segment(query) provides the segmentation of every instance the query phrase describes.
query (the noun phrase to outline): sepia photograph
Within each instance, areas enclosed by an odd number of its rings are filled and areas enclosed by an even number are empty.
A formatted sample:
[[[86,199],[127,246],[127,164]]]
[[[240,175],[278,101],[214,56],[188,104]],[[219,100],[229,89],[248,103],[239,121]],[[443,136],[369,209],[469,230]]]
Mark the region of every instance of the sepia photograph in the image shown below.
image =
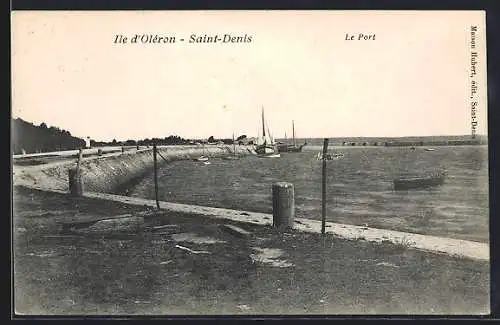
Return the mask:
[[[11,130],[13,315],[18,316],[86,316],[265,315],[490,315],[490,232],[485,11],[357,11],[323,10],[145,11],[11,11],[11,77],[12,83]]]

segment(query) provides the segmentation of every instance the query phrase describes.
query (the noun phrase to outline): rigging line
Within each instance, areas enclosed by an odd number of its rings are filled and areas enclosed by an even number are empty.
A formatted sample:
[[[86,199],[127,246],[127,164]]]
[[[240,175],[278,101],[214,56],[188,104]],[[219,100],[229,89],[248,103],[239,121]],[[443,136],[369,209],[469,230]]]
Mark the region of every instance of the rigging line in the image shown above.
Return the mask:
[[[157,150],[157,154],[167,163],[169,162],[161,155],[161,152],[160,154]]]

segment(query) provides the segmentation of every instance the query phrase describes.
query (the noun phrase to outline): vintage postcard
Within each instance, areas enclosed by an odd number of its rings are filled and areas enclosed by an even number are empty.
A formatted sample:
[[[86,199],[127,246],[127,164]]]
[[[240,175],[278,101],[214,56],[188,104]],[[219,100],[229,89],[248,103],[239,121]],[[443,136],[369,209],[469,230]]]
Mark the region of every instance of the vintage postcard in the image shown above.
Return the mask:
[[[477,315],[490,313],[489,202],[485,11],[18,11],[12,13],[12,88],[13,274],[15,315],[249,315]]]

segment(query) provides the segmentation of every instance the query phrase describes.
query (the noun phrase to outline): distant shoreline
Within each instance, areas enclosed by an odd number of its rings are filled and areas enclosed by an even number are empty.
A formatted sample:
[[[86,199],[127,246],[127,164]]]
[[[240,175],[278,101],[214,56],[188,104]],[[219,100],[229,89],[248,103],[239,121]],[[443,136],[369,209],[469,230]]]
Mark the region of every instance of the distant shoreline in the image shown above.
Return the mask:
[[[418,149],[420,146],[420,150],[424,150],[424,148],[439,147],[445,148],[450,147],[477,147],[479,148],[488,146],[486,144],[476,145],[436,145],[411,146],[374,146],[370,145],[364,146],[359,145],[357,146],[344,146],[336,144],[329,144],[328,149],[337,149],[339,150],[351,148],[363,150],[361,149],[366,148],[374,149],[379,148],[381,149],[386,148],[413,148]],[[307,145],[307,146],[303,147],[303,151],[318,151],[322,150],[323,146],[318,144]]]
[[[393,147],[407,147],[440,146],[481,145],[487,145],[488,141],[487,137],[477,137],[473,139],[470,136],[467,138],[457,136],[455,137],[447,137],[444,136],[440,137],[409,137],[405,139],[403,138],[329,138],[329,146],[341,146],[345,147],[354,146],[370,146]],[[295,142],[300,144],[305,142],[309,145],[323,145],[323,139],[319,138],[309,139],[303,138],[301,139],[296,139]],[[290,139],[275,139],[278,141],[288,143],[286,142],[291,142]]]

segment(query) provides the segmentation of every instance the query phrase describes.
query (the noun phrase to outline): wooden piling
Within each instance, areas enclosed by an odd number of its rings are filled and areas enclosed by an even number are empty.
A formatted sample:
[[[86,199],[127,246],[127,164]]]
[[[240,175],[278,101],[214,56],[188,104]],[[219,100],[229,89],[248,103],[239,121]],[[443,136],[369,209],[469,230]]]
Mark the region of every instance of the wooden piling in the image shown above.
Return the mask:
[[[323,236],[325,234],[326,224],[326,176],[327,178],[326,169],[327,156],[328,142],[329,141],[326,137],[324,140],[323,148],[322,167],[322,225],[321,232]]]
[[[83,183],[80,171],[76,168],[72,168],[70,169],[69,170],[69,191],[72,196],[82,196],[83,194]]]
[[[294,224],[295,211],[294,192],[294,187],[292,183],[283,182],[280,182],[273,184],[272,189],[273,211],[273,227],[277,228],[281,230],[292,229]]]
[[[233,148],[233,155],[236,156],[236,146],[235,142],[234,133],[232,134]]]
[[[153,150],[154,168],[154,176],[155,192],[155,196],[156,204],[158,211],[160,208],[159,203],[158,192],[158,188],[157,169],[157,148],[155,143],[153,146]]]
[[[73,168],[69,169],[69,173],[68,177],[69,181],[69,191],[72,196],[82,196],[83,194],[83,182],[80,169],[83,153],[82,149],[79,149],[78,159],[76,168]]]
[[[80,147],[79,151],[77,163],[77,170],[81,169],[80,168],[81,163],[83,155],[83,151]]]

